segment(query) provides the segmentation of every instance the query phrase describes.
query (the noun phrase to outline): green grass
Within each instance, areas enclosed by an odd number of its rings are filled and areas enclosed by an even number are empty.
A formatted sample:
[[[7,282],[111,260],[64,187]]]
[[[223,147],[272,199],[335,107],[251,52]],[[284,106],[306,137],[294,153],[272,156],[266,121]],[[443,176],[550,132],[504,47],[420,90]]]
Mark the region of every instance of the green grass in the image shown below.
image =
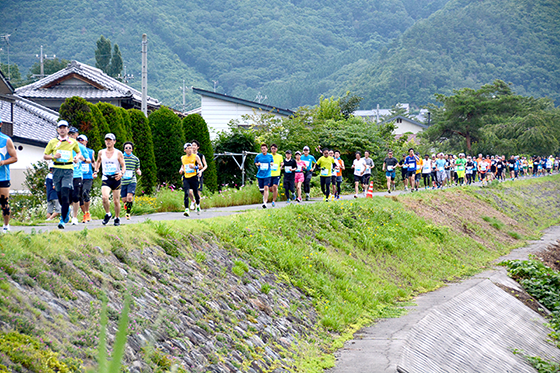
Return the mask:
[[[33,307],[19,303],[16,289],[3,280],[8,276],[17,282],[46,289],[62,298],[73,299],[76,290],[86,291],[99,299],[100,295],[94,269],[103,272],[117,290],[124,293],[124,279],[117,269],[99,261],[104,256],[95,247],[111,250],[120,261],[127,264],[129,273],[163,271],[132,259],[130,252],[157,245],[163,248],[171,260],[193,259],[207,272],[211,253],[194,245],[192,240],[214,243],[231,251],[233,264],[230,270],[242,282],[251,267],[276,274],[281,283],[297,287],[310,297],[319,316],[317,328],[299,342],[293,358],[299,369],[306,372],[318,372],[334,363],[334,357],[329,354],[355,331],[379,318],[399,316],[400,304],[417,294],[438,288],[445,282],[473,274],[488,266],[492,261],[511,248],[494,242],[493,250],[476,243],[469,237],[422,219],[399,202],[402,198],[423,198],[428,201],[434,193],[429,192],[395,199],[379,198],[323,203],[272,210],[257,210],[238,215],[201,220],[154,222],[76,232],[53,231],[42,234],[16,234],[0,236],[0,320],[12,320],[16,308]],[[485,189],[459,188],[445,191],[444,196],[457,193],[466,198],[479,198],[488,202],[489,209],[502,205],[498,201],[516,202],[527,218],[524,224],[537,231],[558,221],[558,211],[541,212],[542,205],[533,203],[539,192],[550,191],[557,180],[553,177],[544,182],[502,184],[498,187]],[[21,317],[14,326],[21,333],[32,333],[39,327]],[[83,279],[71,266],[78,267],[96,281],[93,285]],[[474,227],[477,234],[490,236],[492,228],[487,231]],[[259,291],[266,294],[271,288],[263,285]],[[538,223],[530,221],[531,216],[540,216]],[[513,209],[503,211],[512,214]]]

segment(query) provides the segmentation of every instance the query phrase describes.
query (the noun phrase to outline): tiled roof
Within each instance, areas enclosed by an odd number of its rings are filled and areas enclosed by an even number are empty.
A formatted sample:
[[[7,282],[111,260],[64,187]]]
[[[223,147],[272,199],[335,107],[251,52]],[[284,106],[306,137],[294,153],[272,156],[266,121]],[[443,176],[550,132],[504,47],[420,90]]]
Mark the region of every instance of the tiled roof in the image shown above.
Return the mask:
[[[13,105],[13,139],[17,138],[45,144],[57,135],[56,129],[56,125],[59,115],[57,112],[18,96],[14,95],[15,102]],[[11,104],[4,101],[0,101],[0,110],[1,116],[5,121],[9,121],[11,117]]]
[[[16,94],[28,98],[38,98],[55,99],[79,96],[88,99],[100,99],[104,100],[114,98],[131,98],[137,102],[141,102],[142,98],[141,92],[109,76],[99,69],[73,60],[67,67],[36,82],[16,89]],[[63,85],[59,85],[59,83],[73,76],[81,80],[84,84],[69,86]],[[148,96],[148,105],[159,106],[161,102]]]

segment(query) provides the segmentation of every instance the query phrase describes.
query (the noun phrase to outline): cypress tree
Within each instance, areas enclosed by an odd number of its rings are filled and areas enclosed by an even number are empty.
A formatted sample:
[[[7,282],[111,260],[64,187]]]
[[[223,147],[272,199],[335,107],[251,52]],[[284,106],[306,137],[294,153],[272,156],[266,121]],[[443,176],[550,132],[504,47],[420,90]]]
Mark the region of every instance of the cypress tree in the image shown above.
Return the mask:
[[[104,136],[111,131],[103,115],[99,109],[95,104],[88,103],[92,114],[93,120],[93,124],[92,128],[90,132],[86,132],[86,136],[88,137],[88,147],[92,149],[97,153],[101,149],[105,148]]]
[[[96,104],[99,109],[103,115],[109,127],[111,133],[113,133],[116,137],[116,141],[115,148],[122,150],[124,142],[126,142],[128,138],[128,135],[124,127],[123,118],[120,111],[118,107],[104,102],[99,102],[101,103]],[[106,134],[102,134],[103,138]]]
[[[72,126],[76,127],[81,132],[87,132],[93,124],[93,119],[91,111],[86,100],[78,96],[74,96],[66,99],[64,103],[60,106],[59,115],[61,120],[65,120]]]
[[[210,138],[207,124],[201,115],[197,114],[193,114],[186,116],[183,120],[183,127],[185,134],[185,140],[189,142],[196,139],[200,144],[199,152],[205,156],[208,167],[204,172],[203,179],[204,184],[209,190],[213,192],[217,190],[217,173],[216,164],[214,160],[214,153]]]
[[[161,108],[153,112],[149,116],[149,123],[152,130],[154,149],[154,153],[156,156],[157,178],[160,183],[174,184],[178,188],[181,184],[179,170],[181,166],[181,156],[185,154],[183,149],[184,141],[184,136],[182,124],[179,118],[173,111],[166,107],[162,106]]]
[[[141,165],[142,175],[139,181],[139,188],[137,188],[137,193],[151,194],[153,191],[157,181],[157,168],[155,160],[152,133],[148,120],[140,110],[134,109],[129,109],[128,112],[130,119],[132,137],[132,141],[134,144],[134,154],[140,159]]]
[[[125,109],[121,107],[117,107],[117,109],[120,113],[123,120],[123,127],[125,134],[125,141],[132,141],[133,137],[133,135],[131,125],[131,120],[129,114],[129,112]]]

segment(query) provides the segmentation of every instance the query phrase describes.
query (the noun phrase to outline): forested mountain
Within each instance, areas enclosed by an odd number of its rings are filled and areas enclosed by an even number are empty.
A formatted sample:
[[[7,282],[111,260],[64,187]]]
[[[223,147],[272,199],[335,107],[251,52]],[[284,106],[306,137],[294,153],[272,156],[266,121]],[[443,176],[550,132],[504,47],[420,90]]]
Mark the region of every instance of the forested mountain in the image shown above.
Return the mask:
[[[555,100],[556,105],[560,105],[560,0],[453,0],[429,18],[417,22],[409,29],[388,50],[382,49],[377,62],[369,64],[364,73],[353,79],[350,89],[365,98],[361,106],[369,107],[377,103],[390,105],[396,102],[406,102],[420,104],[435,100],[433,93],[451,94],[452,89],[477,88],[498,79],[513,83],[514,92],[522,95],[547,96]],[[344,91],[350,88],[346,85],[338,91]]]
[[[10,34],[10,60],[19,64],[24,76],[35,61],[41,44],[47,54],[95,65],[94,53],[96,40],[103,35],[119,45],[128,72],[136,76],[129,84],[140,88],[141,34],[148,34],[149,94],[169,106],[181,108],[181,83],[212,90],[215,84],[218,92],[254,100],[258,93],[269,98],[264,102],[288,108],[317,103],[319,95],[342,94],[349,90],[364,97],[362,108],[370,108],[379,103],[386,107],[402,101],[422,105],[432,100],[434,92],[447,93],[453,88],[476,87],[497,79],[514,82],[516,92],[539,96],[548,95],[558,101],[560,56],[558,0],[322,0],[164,0],[48,0],[5,0],[0,3],[1,18],[0,35]],[[190,93],[187,98],[187,110],[196,107],[200,98]],[[2,42],[1,62],[7,62],[7,46]]]

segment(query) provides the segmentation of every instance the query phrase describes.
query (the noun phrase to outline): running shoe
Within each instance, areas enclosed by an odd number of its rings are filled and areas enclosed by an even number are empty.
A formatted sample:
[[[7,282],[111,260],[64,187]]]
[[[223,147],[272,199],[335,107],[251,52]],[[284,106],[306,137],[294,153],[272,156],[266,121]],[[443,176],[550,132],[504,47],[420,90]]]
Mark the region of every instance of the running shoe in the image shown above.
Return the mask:
[[[277,206],[276,205],[274,201],[272,201],[271,205],[273,208]]]
[[[73,217],[72,220],[72,225],[78,225],[78,221],[77,217]]]
[[[84,213],[82,221],[82,223],[86,223],[88,221],[87,217],[88,213],[86,213],[88,212]]]
[[[189,217],[190,215],[190,213],[189,208],[186,208],[184,212],[184,216]]]
[[[391,193],[391,189],[388,189],[388,193],[390,194]]]
[[[191,202],[190,206],[190,210],[195,210],[195,202],[193,202],[195,201]]]
[[[2,231],[2,233],[9,233],[11,230],[9,224],[8,225],[4,225]]]
[[[59,229],[63,229],[65,228],[65,224],[64,219],[63,220],[61,216],[58,226]]]
[[[130,216],[132,216],[128,213],[126,213],[125,218],[126,216],[126,220],[130,220]]]
[[[265,203],[263,203],[262,206],[263,209],[266,209],[267,208],[267,204]]]
[[[335,198],[334,195],[330,195],[330,200],[333,201],[334,201]]]
[[[356,195],[355,193],[354,198],[357,199],[358,197],[357,193]]]
[[[289,199],[288,198],[286,203],[289,204],[287,205],[291,204],[291,200]]]
[[[299,204],[300,202],[301,204],[302,200],[301,198],[297,198],[296,200]]]
[[[112,216],[112,215],[110,212],[106,214],[102,222],[103,225],[106,225],[110,220]]]
[[[309,193],[307,193],[305,199],[305,201],[309,201],[310,200],[310,196]]]
[[[325,202],[327,200],[325,195],[324,197],[323,195],[323,201]]]
[[[120,218],[118,217],[114,219],[114,226],[120,226]]]
[[[408,187],[406,185],[405,187],[405,191],[408,191]]]
[[[201,211],[200,205],[196,205],[196,209],[197,215],[200,215]]]
[[[64,218],[64,223],[67,224],[70,220],[70,210],[67,214],[65,220]]]

